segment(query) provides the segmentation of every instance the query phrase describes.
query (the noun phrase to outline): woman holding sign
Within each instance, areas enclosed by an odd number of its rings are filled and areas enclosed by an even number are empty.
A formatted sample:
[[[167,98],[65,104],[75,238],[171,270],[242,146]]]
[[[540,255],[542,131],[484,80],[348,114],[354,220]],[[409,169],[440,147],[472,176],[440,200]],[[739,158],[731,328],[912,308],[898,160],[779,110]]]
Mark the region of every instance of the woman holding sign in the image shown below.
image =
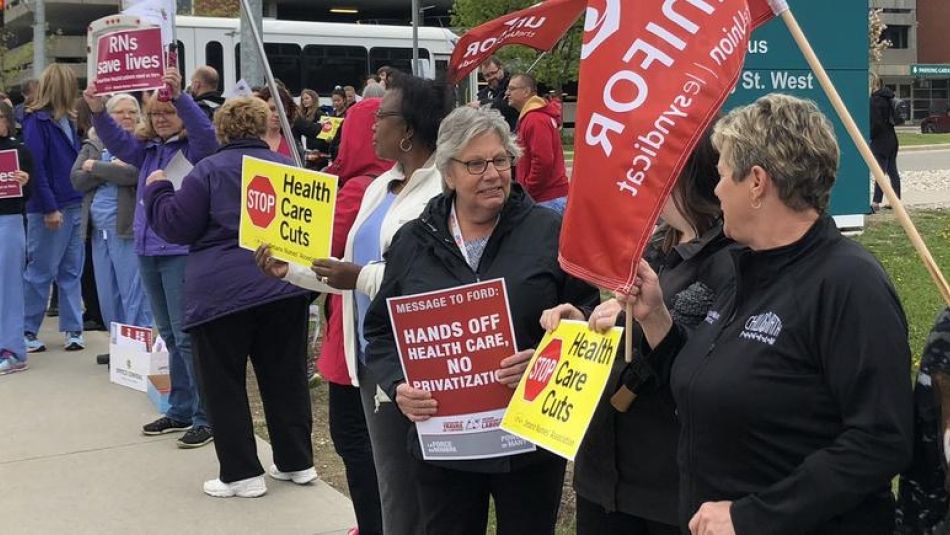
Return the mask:
[[[134,133],[127,132],[106,112],[103,99],[96,96],[95,81],[90,82],[83,95],[92,110],[95,130],[107,149],[120,160],[139,169],[136,208],[133,221],[133,232],[142,282],[149,299],[156,327],[168,347],[171,382],[170,410],[162,417],[142,427],[144,435],[155,435],[187,431],[176,443],[182,448],[200,447],[212,441],[211,428],[200,399],[190,338],[182,328],[182,309],[184,272],[188,247],[169,243],[157,235],[147,222],[142,203],[146,178],[157,169],[175,168],[179,182],[188,166],[195,164],[216,150],[218,146],[209,118],[188,94],[181,92],[181,77],[176,68],[168,68],[164,80],[172,89],[170,102],[162,102],[154,95],[145,98],[146,121],[141,121]]]
[[[372,136],[372,144],[378,157],[396,161],[396,165],[373,181],[366,189],[357,216],[347,237],[342,260],[316,259],[310,270],[273,260],[265,246],[258,251],[258,262],[268,273],[303,287],[322,292],[342,293],[344,349],[348,374],[353,385],[359,386],[378,477],[384,533],[412,534],[421,533],[418,504],[409,471],[411,460],[404,444],[409,423],[389,399],[379,392],[365,365],[363,319],[380,286],[387,263],[383,257],[397,231],[405,224],[418,217],[430,199],[442,190],[442,178],[433,158],[440,123],[449,111],[450,101],[446,85],[399,73],[395,76],[376,113]]]
[[[720,153],[717,194],[722,204],[725,234],[746,247],[732,253],[735,290],[718,295],[701,325],[690,334],[670,316],[655,272],[641,260],[634,288],[620,300],[629,303],[651,349],[646,358],[661,382],[669,382],[680,418],[680,525],[695,535],[831,533],[892,534],[895,504],[890,482],[912,456],[910,360],[906,320],[896,293],[881,266],[862,246],[842,236],[826,211],[840,155],[830,122],[812,102],[774,93],[731,112],[715,126],[713,141]],[[590,322],[595,329],[613,326],[612,318],[595,314]]]
[[[168,242],[189,246],[184,291],[182,328],[192,333],[198,354],[205,401],[215,424],[215,448],[220,465],[220,476],[203,484],[205,494],[217,497],[258,497],[266,492],[263,470],[258,459],[250,411],[246,394],[246,371],[248,355],[256,372],[276,462],[268,471],[273,478],[305,485],[316,478],[310,441],[312,418],[305,363],[309,298],[308,291],[263,275],[257,268],[252,252],[239,247],[243,156],[292,165],[292,161],[271,151],[264,140],[269,112],[266,103],[252,96],[228,100],[213,117],[221,149],[198,164],[185,178],[178,193],[161,169],[149,176],[143,204],[151,227]]]
[[[544,333],[537,320],[544,310],[564,301],[582,307],[592,307],[600,301],[597,290],[563,272],[557,262],[560,215],[536,205],[512,177],[512,166],[521,153],[503,117],[496,111],[464,107],[454,110],[441,124],[435,161],[444,178],[444,193],[432,199],[420,217],[399,231],[387,255],[387,269],[380,288],[365,320],[368,365],[373,376],[409,419],[417,423],[439,414],[439,407],[431,392],[411,387],[404,378],[386,299],[390,297],[417,294],[500,278],[505,280],[518,352],[500,361],[495,380],[514,388],[520,380],[530,358]],[[414,426],[402,438],[413,454],[413,479],[418,493],[425,532],[444,534],[484,534],[487,523],[489,496],[494,498],[499,534],[553,534],[562,490],[565,460],[545,450],[476,460],[424,461]]]
[[[28,150],[15,136],[15,122],[13,108],[5,103],[0,102],[0,192],[0,279],[0,375],[21,371],[27,369],[27,349],[24,338],[24,312],[23,271],[26,259],[26,238],[24,230],[24,217],[26,202],[30,195],[29,173],[32,169],[32,159]]]

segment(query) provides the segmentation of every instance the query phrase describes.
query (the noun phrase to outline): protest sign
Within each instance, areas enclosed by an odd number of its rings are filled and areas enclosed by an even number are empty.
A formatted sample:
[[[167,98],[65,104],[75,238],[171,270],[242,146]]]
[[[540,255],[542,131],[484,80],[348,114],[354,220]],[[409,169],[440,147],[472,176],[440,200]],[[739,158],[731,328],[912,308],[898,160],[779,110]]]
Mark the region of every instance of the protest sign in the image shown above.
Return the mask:
[[[162,80],[165,70],[164,54],[162,44],[161,29],[156,27],[149,28],[125,29],[106,33],[98,37],[95,61],[95,87],[97,96],[115,93],[156,89],[164,85]]]
[[[336,176],[260,159],[244,155],[242,170],[242,204],[239,233],[239,243],[242,248],[254,250],[262,244],[269,244],[273,257],[309,268],[314,259],[330,257],[330,253],[338,180]]]
[[[18,154],[15,149],[0,151],[0,199],[5,198],[23,197],[22,187],[17,178],[16,172],[20,170],[19,163]]]
[[[615,327],[603,335],[590,330],[586,322],[561,321],[556,330],[546,334],[529,363],[528,368],[513,396],[501,424],[502,429],[526,439],[567,459],[573,460],[583,439],[605,387],[616,354],[623,329]]]
[[[405,377],[410,386],[430,392],[439,405],[437,414],[428,420],[416,424],[423,456],[427,460],[455,460],[497,457],[535,450],[533,445],[500,429],[501,418],[512,395],[512,389],[497,381],[496,374],[502,360],[516,352],[515,340],[504,279],[496,279],[474,284],[409,296],[388,298],[387,304]]]
[[[343,122],[343,118],[324,116],[319,119],[321,126],[321,131],[318,133],[317,138],[328,142],[333,140],[335,138],[336,134]]]

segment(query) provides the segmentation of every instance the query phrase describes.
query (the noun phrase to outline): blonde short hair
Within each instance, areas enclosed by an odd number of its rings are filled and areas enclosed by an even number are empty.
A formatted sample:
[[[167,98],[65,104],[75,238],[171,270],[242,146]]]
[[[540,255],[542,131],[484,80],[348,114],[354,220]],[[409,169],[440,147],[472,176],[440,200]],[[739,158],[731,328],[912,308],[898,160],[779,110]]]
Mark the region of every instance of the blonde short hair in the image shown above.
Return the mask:
[[[240,97],[227,100],[215,114],[213,121],[217,139],[222,145],[238,139],[251,138],[260,138],[267,132],[267,122],[270,112],[268,105],[262,100],[256,97]]]
[[[780,198],[786,206],[797,211],[814,209],[821,214],[826,211],[837,172],[840,152],[831,123],[814,102],[782,94],[774,93],[762,97],[751,104],[733,109],[715,125],[712,141],[722,158],[733,170],[733,179],[739,183],[748,176],[753,166],[759,166],[767,172],[776,186]]]
[[[149,113],[159,108],[170,109],[177,114],[177,110],[171,101],[163,102],[157,100],[157,92],[143,95],[143,120],[139,121],[134,134],[141,139],[149,140],[159,136],[153,127]],[[184,138],[188,135],[183,125],[181,132],[177,133],[180,138]]]
[[[64,117],[72,117],[75,113],[75,108],[78,97],[78,83],[74,71],[62,64],[55,63],[46,67],[41,75],[36,93],[27,106],[28,111],[33,112],[46,109],[52,114],[54,119],[58,120]]]
[[[435,155],[435,164],[443,178],[443,190],[447,192],[448,188],[445,178],[453,158],[457,158],[465,149],[470,141],[486,133],[493,133],[497,135],[506,151],[511,155],[514,164],[522,154],[522,149],[517,145],[508,125],[501,114],[495,109],[474,108],[467,106],[457,108],[447,115],[439,127]]]

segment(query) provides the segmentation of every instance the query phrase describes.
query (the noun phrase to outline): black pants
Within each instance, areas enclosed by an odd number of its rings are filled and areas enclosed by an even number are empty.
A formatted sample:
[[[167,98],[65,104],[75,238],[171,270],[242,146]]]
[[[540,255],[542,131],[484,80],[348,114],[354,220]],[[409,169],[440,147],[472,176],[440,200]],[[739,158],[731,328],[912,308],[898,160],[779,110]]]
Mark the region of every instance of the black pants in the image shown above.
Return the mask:
[[[620,512],[607,512],[602,506],[577,495],[576,514],[576,535],[680,535],[680,530],[675,526],[661,523],[630,515]]]
[[[83,303],[85,307],[85,312],[83,316],[84,321],[91,321],[100,325],[104,325],[98,298],[98,292],[94,272],[92,249],[91,245],[92,241],[91,237],[87,237],[85,244],[85,258],[83,272],[81,282],[81,288]],[[56,302],[55,295],[52,302]],[[109,326],[103,326],[108,330]]]
[[[491,474],[468,472],[444,468],[414,459],[413,467],[426,533],[436,535],[484,535],[486,531],[490,495],[494,499],[498,535],[553,535],[563,487],[565,460],[553,458],[506,473]]]
[[[897,166],[897,152],[896,150],[891,154],[875,154],[878,163],[882,169],[889,177],[891,185],[895,192],[898,198],[901,198],[901,182]],[[875,181],[874,187],[873,200],[874,203],[880,203],[883,198],[883,191]]]
[[[276,464],[280,471],[305,470],[313,465],[311,440],[312,416],[306,370],[307,346],[308,297],[299,295],[228,315],[195,328],[191,333],[203,398],[215,435],[214,444],[220,466],[220,480],[227,483],[262,475],[263,469],[257,456],[252,420],[246,390],[246,368],[249,355],[257,378]]]
[[[379,489],[373,457],[372,447],[361,400],[360,389],[354,386],[329,383],[329,392],[328,403],[330,435],[337,453],[342,459],[345,466],[348,486],[361,535],[381,535],[383,531]]]

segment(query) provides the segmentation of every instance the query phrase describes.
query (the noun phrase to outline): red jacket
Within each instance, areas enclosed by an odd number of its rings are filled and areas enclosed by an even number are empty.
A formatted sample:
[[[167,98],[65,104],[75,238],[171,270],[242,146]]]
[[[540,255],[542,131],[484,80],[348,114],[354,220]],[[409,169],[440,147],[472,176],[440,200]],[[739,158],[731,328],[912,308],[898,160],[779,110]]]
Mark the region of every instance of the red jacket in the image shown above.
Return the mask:
[[[516,179],[537,203],[568,196],[568,183],[560,134],[557,126],[560,122],[560,105],[546,102],[543,98],[535,96],[530,99],[522,109],[517,126],[518,141],[524,152],[516,167]]]

